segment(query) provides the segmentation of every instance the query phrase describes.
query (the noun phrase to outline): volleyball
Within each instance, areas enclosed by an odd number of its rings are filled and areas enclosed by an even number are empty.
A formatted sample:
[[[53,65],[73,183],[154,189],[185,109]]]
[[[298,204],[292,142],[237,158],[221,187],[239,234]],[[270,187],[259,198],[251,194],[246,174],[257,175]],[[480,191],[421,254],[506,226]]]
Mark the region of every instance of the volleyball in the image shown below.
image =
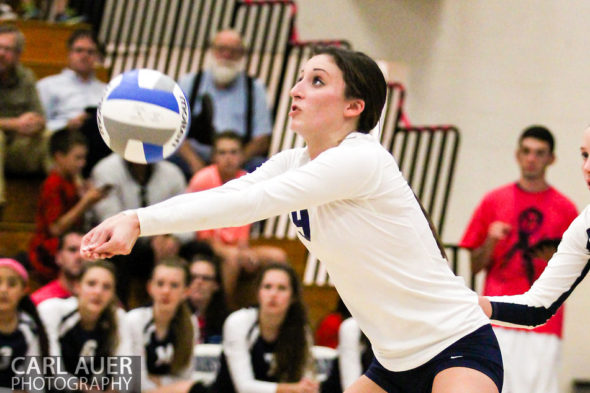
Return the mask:
[[[107,146],[126,160],[137,163],[150,163],[162,160],[173,154],[178,148],[187,134],[190,121],[188,102],[182,90],[173,79],[158,71],[149,69],[135,69],[121,74],[112,79],[107,86],[97,109],[97,120],[100,133]]]

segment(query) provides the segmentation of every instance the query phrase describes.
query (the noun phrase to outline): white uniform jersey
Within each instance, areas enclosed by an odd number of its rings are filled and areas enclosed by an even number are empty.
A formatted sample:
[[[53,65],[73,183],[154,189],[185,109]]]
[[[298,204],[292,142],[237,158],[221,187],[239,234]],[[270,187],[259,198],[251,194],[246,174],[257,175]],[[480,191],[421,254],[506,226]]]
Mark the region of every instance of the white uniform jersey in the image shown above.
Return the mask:
[[[590,269],[590,206],[587,206],[571,224],[564,234],[556,252],[550,260],[546,268],[530,289],[523,295],[488,297],[492,302],[492,318],[501,324],[506,325],[518,324],[532,328],[544,324],[557,310],[587,274]]]
[[[142,236],[243,225],[291,211],[291,219],[298,228],[298,236],[311,253],[325,263],[331,278],[346,305],[372,343],[375,355],[382,365],[392,371],[408,370],[425,363],[449,345],[489,322],[478,306],[476,294],[465,286],[462,278],[454,276],[441,252],[419,204],[392,157],[373,136],[352,132],[336,147],[326,150],[311,161],[306,148],[288,150],[275,155],[253,173],[227,183],[220,188],[178,196],[149,208],[137,210]]]
[[[129,335],[131,339],[131,353],[132,355],[141,357],[141,384],[142,390],[154,389],[158,387],[150,377],[150,375],[157,375],[160,380],[160,386],[165,386],[177,381],[190,379],[195,368],[195,357],[192,355],[190,361],[182,371],[176,375],[170,373],[170,366],[173,360],[174,355],[173,338],[170,331],[164,339],[160,340],[155,335],[155,324],[153,316],[153,307],[139,307],[128,312],[126,318],[126,325],[129,330]],[[193,320],[193,331],[186,334],[192,334],[193,338],[193,349],[198,340],[198,328]]]

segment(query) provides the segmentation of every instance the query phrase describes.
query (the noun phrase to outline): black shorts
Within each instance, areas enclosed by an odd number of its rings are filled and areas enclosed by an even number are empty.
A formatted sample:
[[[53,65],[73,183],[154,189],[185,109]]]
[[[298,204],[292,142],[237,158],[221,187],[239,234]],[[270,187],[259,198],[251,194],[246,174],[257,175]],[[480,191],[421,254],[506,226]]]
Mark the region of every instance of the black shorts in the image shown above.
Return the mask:
[[[491,378],[501,393],[503,381],[503,367],[501,353],[498,343],[490,324],[488,324],[467,335],[448,347],[426,363],[416,368],[400,372],[393,372],[386,369],[375,359],[364,374],[388,393],[431,393],[434,379],[438,373],[446,369],[456,367],[464,367],[478,370]]]

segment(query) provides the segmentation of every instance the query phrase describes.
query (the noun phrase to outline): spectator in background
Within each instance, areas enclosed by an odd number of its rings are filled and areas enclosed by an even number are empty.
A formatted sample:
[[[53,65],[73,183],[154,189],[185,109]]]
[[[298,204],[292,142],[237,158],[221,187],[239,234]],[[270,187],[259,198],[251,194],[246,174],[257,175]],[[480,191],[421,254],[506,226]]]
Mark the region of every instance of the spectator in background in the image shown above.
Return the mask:
[[[301,285],[294,271],[290,266],[282,264],[267,265],[260,273],[257,287],[258,293],[258,307],[238,310],[228,317],[223,327],[223,350],[220,369],[212,391],[217,393],[272,392],[318,393],[319,384],[313,380],[314,368],[313,358],[311,352],[312,341],[308,325],[307,315],[303,303]]]
[[[151,164],[142,164],[132,163],[123,159],[120,155],[113,153],[98,162],[93,169],[91,175],[91,181],[98,186],[106,187],[110,189],[109,195],[96,204],[93,209],[93,214],[96,219],[101,221],[124,210],[138,208],[162,201],[176,195],[183,193],[186,188],[186,182],[182,173],[173,163],[162,161]],[[149,300],[145,285],[155,264],[161,259],[177,255],[182,242],[194,238],[192,234],[183,235],[161,235],[150,238],[141,239],[135,246],[131,254],[127,256],[116,257],[117,278],[119,284],[117,290],[120,299],[125,305],[129,305],[130,288],[130,282],[138,281],[134,287],[133,295],[137,297],[138,303]]]
[[[95,68],[101,59],[98,42],[90,29],[78,29],[71,34],[67,42],[68,54],[68,66],[59,74],[46,77],[37,82],[37,89],[47,117],[47,128],[51,131],[63,128],[73,131],[79,131],[83,133],[89,142],[89,149],[86,166],[83,171],[84,177],[88,177],[91,169],[97,161],[106,156],[111,152],[101,138],[96,121],[96,109],[102,97],[106,85],[95,77]]]
[[[228,303],[232,309],[238,304],[235,296],[238,280],[241,272],[252,273],[257,271],[261,265],[271,262],[287,263],[287,254],[281,248],[270,246],[250,246],[249,241],[251,224],[239,227],[232,227],[201,231],[197,233],[197,238],[207,242],[211,245],[215,253],[223,259],[222,273],[225,292],[228,299]],[[226,131],[214,136],[212,156],[213,164],[201,169],[190,181],[187,192],[197,192],[220,186],[231,180],[236,179],[247,173],[240,168],[243,161],[243,151],[241,137],[233,131]]]
[[[52,131],[63,128],[70,130],[80,130],[84,122],[90,116],[84,109],[91,107],[96,108],[104,92],[105,84],[97,79],[94,72],[96,64],[101,60],[98,45],[91,31],[87,29],[74,30],[67,42],[68,54],[68,66],[59,74],[46,77],[37,82],[37,89],[47,117],[47,128]]]
[[[482,270],[487,272],[483,295],[492,296],[520,294],[526,292],[547,266],[547,257],[539,258],[536,251],[542,251],[550,244],[553,253],[563,234],[577,214],[577,209],[570,200],[546,182],[545,171],[554,161],[554,139],[549,130],[541,126],[531,126],[523,131],[519,139],[516,157],[521,173],[518,181],[496,189],[487,194],[475,211],[459,245],[471,250],[471,267],[474,274]],[[563,320],[563,307],[547,324],[533,330],[518,329],[495,326],[494,330],[499,342],[505,367],[504,388],[506,392],[532,393],[537,392],[558,393],[558,376]],[[544,356],[537,356],[540,351]]]
[[[79,282],[78,296],[65,299],[48,299],[39,305],[38,311],[48,333],[50,350],[50,355],[58,358],[60,370],[78,378],[98,378],[99,383],[104,384],[102,377],[107,373],[108,367],[85,367],[80,365],[80,357],[93,358],[95,365],[107,364],[106,358],[116,356],[128,356],[131,351],[129,331],[125,327],[125,311],[118,307],[118,303],[115,293],[115,275],[113,263],[101,260],[85,263]],[[86,392],[107,391],[104,387],[94,385],[93,388],[79,389]],[[70,381],[67,386],[84,386],[84,381],[79,379],[78,383]]]
[[[339,338],[339,329],[342,322],[351,316],[346,306],[339,296],[336,309],[331,312],[327,315],[319,322],[315,332],[315,344],[321,346],[326,346],[334,349],[338,347]]]
[[[127,314],[126,321],[131,339],[131,355],[141,357],[141,392],[187,392],[194,383],[191,378],[195,365],[193,350],[198,341],[199,332],[186,300],[187,292],[190,280],[188,268],[186,262],[179,258],[170,258],[163,260],[155,266],[148,284],[149,293],[153,303],[149,306],[136,308]]]
[[[36,219],[36,229],[29,248],[29,258],[32,265],[41,280],[46,282],[57,278],[59,269],[55,259],[60,236],[68,230],[84,230],[84,214],[96,203],[108,194],[108,187],[95,187],[89,183],[83,184],[80,175],[87,152],[86,142],[83,136],[79,133],[66,130],[60,130],[53,134],[50,141],[50,151],[54,161],[54,167],[42,185]]]
[[[189,302],[197,317],[200,334],[200,342],[215,344],[221,343],[223,325],[228,313],[222,281],[220,263],[217,257],[202,255],[195,255],[192,260],[189,267],[190,273],[191,283],[189,287]]]
[[[29,283],[29,277],[25,268],[15,260],[7,258],[0,258],[0,307],[0,334],[1,342],[0,391],[4,392],[21,391],[12,389],[25,388],[16,384],[13,378],[17,377],[14,368],[10,366],[17,357],[30,356],[45,356],[49,355],[47,334],[34,305],[27,294],[27,287]]]
[[[66,298],[75,295],[75,286],[79,279],[83,265],[83,260],[80,253],[80,246],[83,233],[75,231],[67,231],[59,237],[58,250],[55,257],[56,264],[59,268],[58,277],[44,286],[38,289],[31,294],[31,299],[36,306],[45,300],[52,298]]]
[[[182,164],[191,175],[197,172],[209,162],[211,155],[212,138],[215,133],[230,129],[236,131],[243,140],[245,156],[245,168],[251,172],[266,159],[272,130],[270,113],[267,102],[265,87],[260,81],[247,75],[245,68],[245,57],[247,49],[240,34],[234,30],[222,30],[215,35],[208,54],[205,72],[187,74],[179,80],[179,84],[188,97],[192,107],[193,120],[189,137],[181,147],[178,155]]]
[[[47,150],[47,142],[48,136],[45,132],[45,120],[41,104],[35,88],[35,77],[32,71],[20,64],[20,58],[24,45],[24,36],[18,28],[9,24],[0,24],[0,207],[5,201],[4,171],[15,174],[44,173],[49,165]]]

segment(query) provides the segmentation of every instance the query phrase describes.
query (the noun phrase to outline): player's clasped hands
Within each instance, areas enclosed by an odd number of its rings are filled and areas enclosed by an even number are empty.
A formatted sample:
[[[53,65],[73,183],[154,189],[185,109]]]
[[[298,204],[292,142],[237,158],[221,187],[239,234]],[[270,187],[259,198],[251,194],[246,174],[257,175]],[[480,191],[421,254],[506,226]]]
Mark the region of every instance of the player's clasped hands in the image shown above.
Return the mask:
[[[298,383],[294,385],[293,393],[318,393],[319,391],[319,383],[313,380],[306,378],[302,378]]]
[[[120,213],[109,218],[100,224],[85,235],[82,240],[81,253],[84,258],[92,260],[108,258],[120,254],[125,255],[130,253],[140,233],[139,221],[136,214]]]

